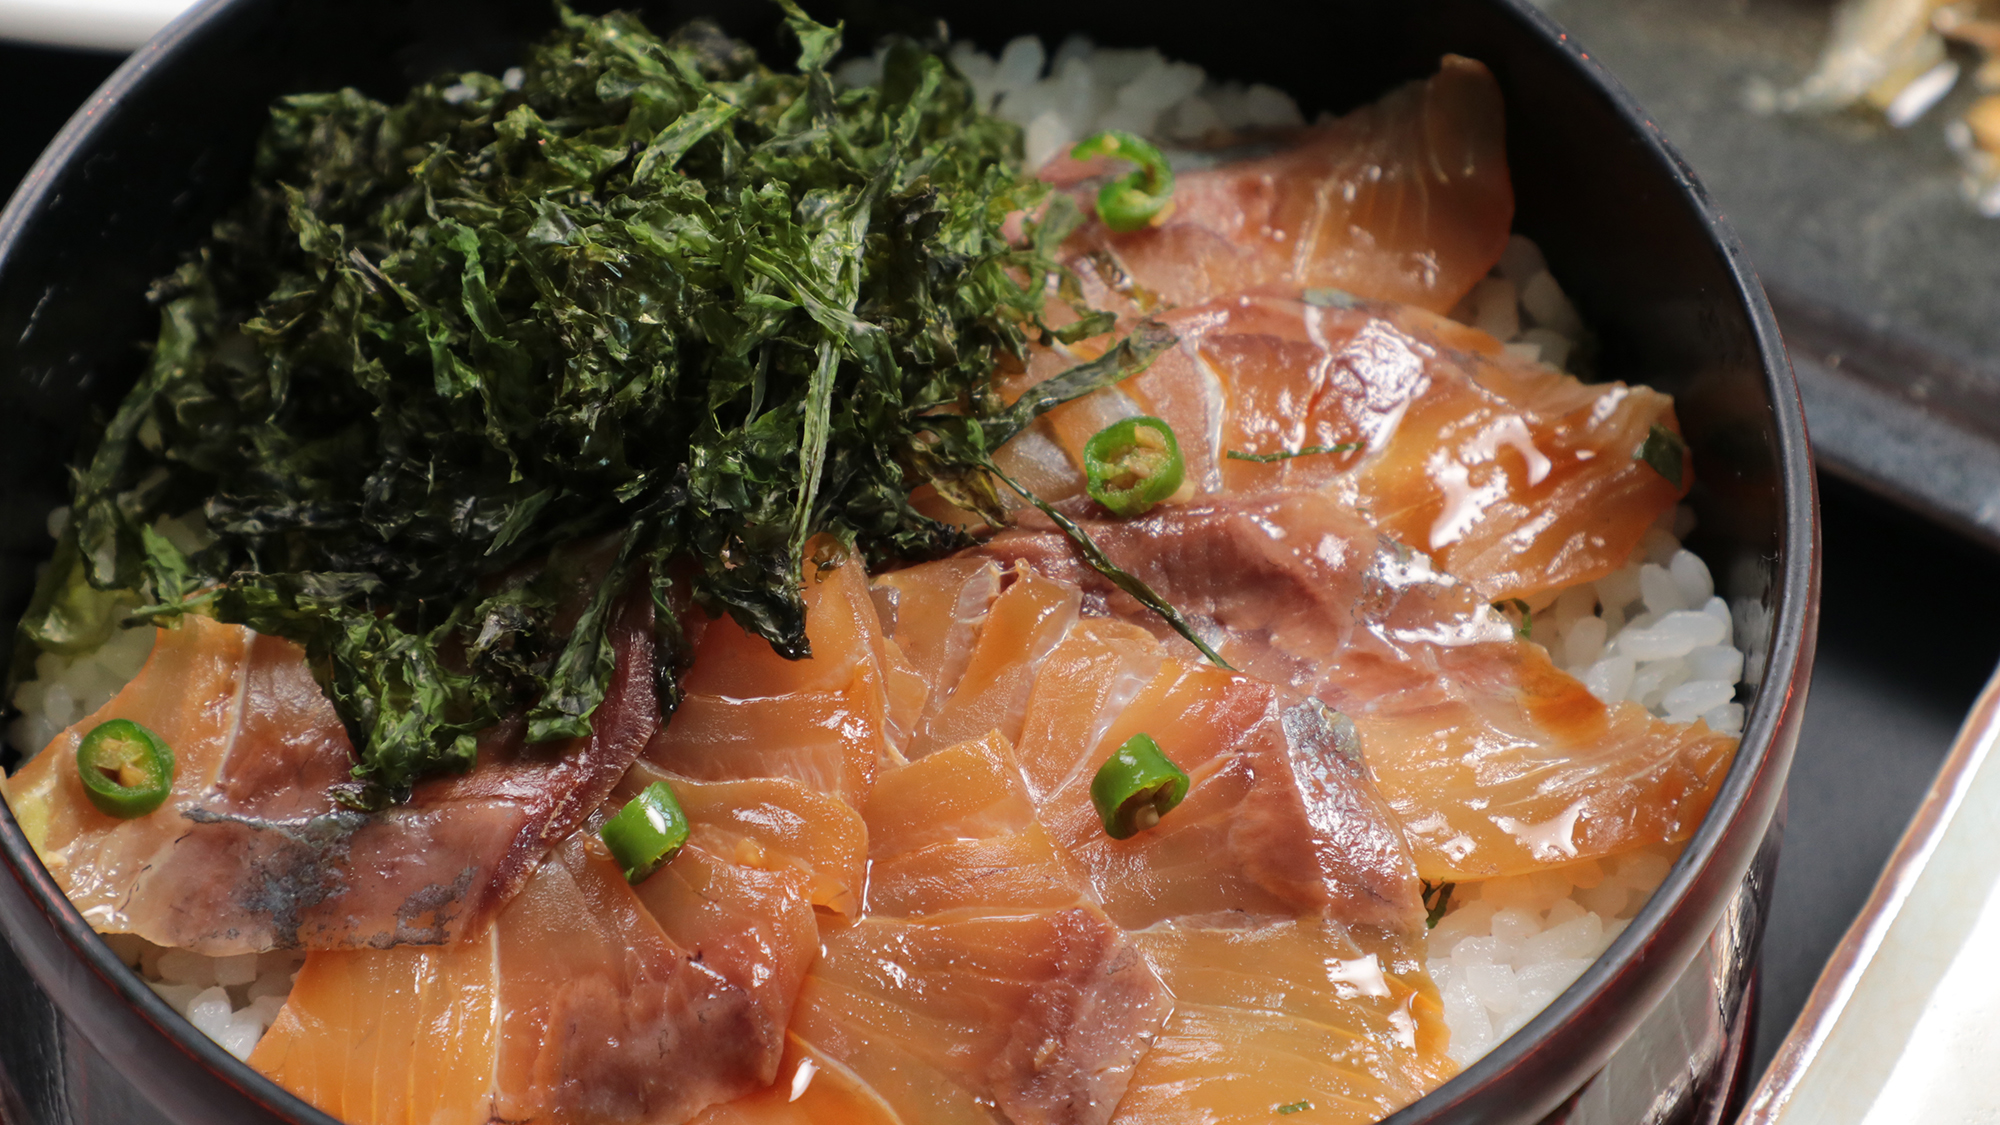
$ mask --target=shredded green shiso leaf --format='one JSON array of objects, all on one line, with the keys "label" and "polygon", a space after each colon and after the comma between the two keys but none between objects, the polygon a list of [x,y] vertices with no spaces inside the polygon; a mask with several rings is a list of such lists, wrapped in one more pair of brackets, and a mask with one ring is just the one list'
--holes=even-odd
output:
[{"label": "shredded green shiso leaf", "polygon": [[[1003,519],[989,453],[1046,408],[1137,372],[1172,340],[1152,325],[1006,409],[988,387],[996,361],[1036,340],[1103,333],[1111,318],[1088,310],[1059,333],[1041,319],[1050,277],[1071,294],[1051,251],[1077,220],[1074,207],[1021,173],[1018,129],[975,110],[969,86],[931,46],[893,42],[878,86],[837,90],[827,72],[841,38],[781,0],[799,49],[796,74],[766,68],[747,46],[698,23],[662,40],[630,14],[588,19],[563,10],[560,29],[530,51],[517,82],[471,73],[421,86],[395,106],[350,91],[289,97],[274,106],[247,201],[217,227],[197,258],[159,285],[163,327],[150,365],[75,478],[74,517],[23,628],[40,647],[71,652],[107,634],[116,614],[159,623],[192,611],[301,641],[360,750],[348,803],[368,808],[401,799],[422,776],[471,766],[475,732],[524,711],[533,742],[585,735],[615,663],[607,631],[618,593],[643,580],[655,600],[662,703],[671,709],[684,652],[677,625],[687,600],[732,617],[791,658],[808,656],[800,578],[809,539],[826,531],[874,561],[931,556],[965,544],[964,532],[915,511],[907,497],[917,483],[993,520]],[[189,557],[151,528],[157,518],[201,507],[217,540]],[[1024,241],[1008,242],[1002,223],[1041,207]]]}]

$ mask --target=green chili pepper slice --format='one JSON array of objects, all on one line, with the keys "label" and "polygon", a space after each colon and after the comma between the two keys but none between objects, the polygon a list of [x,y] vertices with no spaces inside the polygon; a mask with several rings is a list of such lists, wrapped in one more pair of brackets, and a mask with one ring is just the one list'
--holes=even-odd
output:
[{"label": "green chili pepper slice", "polygon": [[1156,417],[1142,416],[1125,419],[1101,430],[1085,444],[1084,457],[1088,493],[1093,499],[1119,517],[1140,516],[1181,488],[1185,474],[1185,463],[1172,428]]},{"label": "green chili pepper slice", "polygon": [[1152,737],[1143,733],[1134,735],[1100,767],[1091,784],[1092,799],[1108,835],[1115,839],[1126,839],[1154,825],[1185,798],[1190,784],[1189,776],[1166,757]]},{"label": "green chili pepper slice", "polygon": [[155,732],[132,720],[114,719],[96,726],[82,740],[77,751],[77,765],[86,796],[101,812],[127,820],[145,815],[160,807],[170,794],[175,771],[175,759],[171,749]]},{"label": "green chili pepper slice", "polygon": [[1109,156],[1131,161],[1140,167],[1100,188],[1097,199],[1097,214],[1106,227],[1116,232],[1130,232],[1163,222],[1171,212],[1174,175],[1164,155],[1150,143],[1129,132],[1113,130],[1098,133],[1082,141],[1072,149],[1072,159],[1083,160],[1099,156]]},{"label": "green chili pepper slice", "polygon": [[659,781],[648,786],[602,825],[600,836],[630,883],[639,884],[673,859],[687,842],[690,832],[689,822],[667,782]]}]

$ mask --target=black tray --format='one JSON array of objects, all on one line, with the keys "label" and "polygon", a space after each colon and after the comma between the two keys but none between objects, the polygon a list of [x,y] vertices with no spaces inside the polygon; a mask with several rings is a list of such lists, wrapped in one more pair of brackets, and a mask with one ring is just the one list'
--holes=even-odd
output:
[{"label": "black tray", "polygon": [[1900,131],[1867,110],[1814,116],[1766,116],[1747,109],[1744,91],[1752,80],[1790,86],[1811,70],[1826,35],[1831,0],[1544,0],[1546,9],[1618,74],[1702,176],[1756,261],[1788,340],[1821,466],[2000,547],[2000,318],[1993,314],[2000,288],[2000,220],[1980,217],[1961,197],[1959,163],[1943,139],[1943,126],[1977,95],[1967,79],[1919,121]]}]

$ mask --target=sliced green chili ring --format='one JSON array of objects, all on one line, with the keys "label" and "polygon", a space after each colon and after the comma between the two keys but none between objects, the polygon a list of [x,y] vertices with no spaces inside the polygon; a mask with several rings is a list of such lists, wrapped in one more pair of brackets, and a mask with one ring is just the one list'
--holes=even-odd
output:
[{"label": "sliced green chili ring", "polygon": [[1116,839],[1126,839],[1154,825],[1185,798],[1190,784],[1189,776],[1166,757],[1152,737],[1143,733],[1134,735],[1100,767],[1092,782],[1091,795],[1107,834]]},{"label": "sliced green chili ring", "polygon": [[1084,160],[1100,156],[1109,156],[1130,161],[1138,165],[1137,169],[1106,184],[1100,189],[1097,199],[1097,215],[1108,229],[1119,232],[1132,232],[1163,221],[1171,212],[1174,177],[1166,158],[1155,146],[1129,132],[1112,130],[1098,133],[1077,144],[1070,153],[1074,159]]},{"label": "sliced green chili ring", "polygon": [[1310,1100],[1304,1099],[1275,1107],[1275,1112],[1279,1115],[1288,1115],[1309,1110],[1315,1107]]},{"label": "sliced green chili ring", "polygon": [[1116,516],[1129,517],[1141,515],[1179,490],[1185,477],[1185,462],[1172,428],[1156,417],[1142,416],[1122,420],[1098,432],[1085,444],[1084,457],[1088,494]]},{"label": "sliced green chili ring", "polygon": [[161,806],[170,794],[175,772],[175,759],[171,748],[153,731],[134,721],[116,718],[96,726],[82,740],[77,751],[77,764],[85,793],[93,805],[108,815],[128,819],[146,815]]},{"label": "sliced green chili ring", "polygon": [[1662,425],[1654,424],[1646,438],[1635,452],[1634,459],[1644,462],[1676,488],[1683,487],[1683,468],[1687,445],[1679,435]]},{"label": "sliced green chili ring", "polygon": [[673,859],[687,842],[690,831],[689,822],[667,782],[659,781],[648,786],[607,821],[600,831],[600,836],[630,883],[639,884]]}]

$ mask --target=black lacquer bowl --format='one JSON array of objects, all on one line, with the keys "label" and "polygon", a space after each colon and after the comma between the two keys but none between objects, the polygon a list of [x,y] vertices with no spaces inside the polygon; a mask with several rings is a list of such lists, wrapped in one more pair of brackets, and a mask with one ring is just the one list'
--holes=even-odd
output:
[{"label": "black lacquer bowl", "polygon": [[[935,2],[922,9],[855,0],[811,5],[818,16],[850,15],[850,43],[868,44],[875,29],[948,25],[991,50],[1023,31],[1052,40],[1079,30],[1108,45],[1155,44],[1220,76],[1268,82],[1292,92],[1308,112],[1344,110],[1432,70],[1448,50],[1486,61],[1503,86],[1520,230],[1537,240],[1602,342],[1600,369],[1674,393],[1698,469],[1696,541],[1733,603],[1750,606],[1751,667],[1762,667],[1741,750],[1711,813],[1660,891],[1599,962],[1519,1034],[1392,1121],[1505,1123],[1599,1116],[1577,1092],[1621,1050],[1637,1051],[1690,979],[1716,980],[1727,1035],[1755,952],[1783,779],[1796,738],[1814,637],[1817,567],[1813,484],[1799,399],[1769,307],[1743,251],[1691,173],[1619,85],[1526,0],[1235,0],[1227,12],[1182,21],[1157,8],[1083,0],[1020,0],[1010,5]],[[81,434],[136,378],[158,323],[145,295],[240,194],[267,104],[279,94],[351,85],[393,99],[412,81],[464,68],[503,69],[554,16],[544,0],[210,0],[135,54],[67,125],[0,217],[0,615],[11,622],[24,607]],[[0,971],[0,1115],[27,1123],[167,1121],[195,1124],[330,1120],[239,1063],[172,1013],[96,939],[42,868],[10,814],[0,815]],[[641,6],[662,30],[699,14],[774,48],[775,8],[752,0],[674,0]],[[1696,1070],[1727,1086],[1731,1068],[1670,1043],[1660,1093]],[[1665,1106],[1647,1090],[1620,1089],[1606,1105]]]}]

